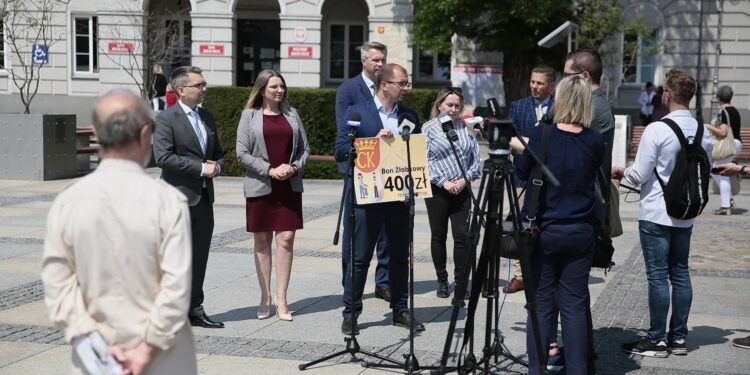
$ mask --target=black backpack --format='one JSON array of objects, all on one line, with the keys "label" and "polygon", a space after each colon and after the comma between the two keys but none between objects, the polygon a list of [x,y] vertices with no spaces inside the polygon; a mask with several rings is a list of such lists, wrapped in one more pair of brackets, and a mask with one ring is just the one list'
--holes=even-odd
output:
[{"label": "black backpack", "polygon": [[672,119],[664,118],[660,120],[667,124],[674,132],[681,144],[681,148],[677,155],[675,166],[666,185],[662,180],[654,167],[654,172],[663,190],[667,213],[674,218],[685,220],[695,218],[702,212],[708,201],[708,191],[710,176],[710,167],[707,155],[701,144],[703,133],[703,126],[699,124],[692,144],[688,144],[687,140],[678,125]]}]

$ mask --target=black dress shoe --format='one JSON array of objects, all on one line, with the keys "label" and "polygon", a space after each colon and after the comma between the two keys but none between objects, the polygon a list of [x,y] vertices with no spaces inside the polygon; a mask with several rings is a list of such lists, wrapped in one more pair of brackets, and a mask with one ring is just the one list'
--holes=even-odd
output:
[{"label": "black dress shoe", "polygon": [[194,315],[189,317],[191,325],[194,326],[206,328],[224,328],[224,323],[212,321],[205,313],[200,315]]},{"label": "black dress shoe", "polygon": [[342,323],[341,330],[344,335],[351,335],[352,329],[353,326],[354,328],[354,335],[358,335],[359,334],[359,330],[358,325],[355,324],[353,319],[351,317],[347,318],[344,318]]},{"label": "black dress shoe", "polygon": [[375,290],[374,294],[375,298],[378,298],[383,300],[387,302],[391,302],[391,296],[390,289],[388,288],[382,288],[376,287]]},{"label": "black dress shoe", "polygon": [[424,325],[415,319],[413,319],[407,311],[399,313],[395,315],[393,321],[393,325],[405,328],[410,329],[412,320],[414,321],[414,331],[416,332],[420,331],[424,331],[425,329]]}]

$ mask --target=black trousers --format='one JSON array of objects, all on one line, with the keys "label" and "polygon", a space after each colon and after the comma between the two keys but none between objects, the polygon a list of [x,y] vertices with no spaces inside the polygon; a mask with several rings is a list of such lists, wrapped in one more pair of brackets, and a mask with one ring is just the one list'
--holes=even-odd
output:
[{"label": "black trousers", "polygon": [[457,196],[438,186],[432,183],[433,197],[425,199],[431,233],[431,253],[438,280],[447,280],[448,274],[446,269],[447,257],[446,245],[448,226],[448,221],[450,220],[454,245],[453,253],[454,269],[454,279],[459,281],[463,271],[461,267],[464,263],[467,255],[469,223],[468,219],[471,206],[471,199],[470,186],[465,187]]},{"label": "black trousers", "polygon": [[191,294],[190,311],[201,306],[204,299],[203,286],[214,225],[214,221],[213,210],[207,190],[203,189],[202,195],[198,204],[189,207],[191,218],[191,229],[193,249],[192,254],[193,265],[192,268],[192,285]]}]

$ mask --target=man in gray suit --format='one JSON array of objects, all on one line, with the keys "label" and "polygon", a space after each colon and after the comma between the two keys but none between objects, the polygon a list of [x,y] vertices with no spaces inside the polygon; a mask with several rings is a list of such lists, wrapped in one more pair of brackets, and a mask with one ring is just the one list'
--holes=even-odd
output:
[{"label": "man in gray suit", "polygon": [[202,305],[204,298],[203,285],[214,223],[212,204],[214,200],[213,178],[220,174],[224,162],[212,113],[197,107],[204,99],[207,85],[200,68],[187,66],[175,69],[171,77],[171,85],[179,97],[177,104],[157,115],[153,146],[157,166],[162,169],[161,178],[173,185],[187,197],[190,208],[192,239],[192,254],[193,262],[191,299],[188,314],[192,325],[208,328],[224,328],[224,323],[212,321],[206,314]]}]

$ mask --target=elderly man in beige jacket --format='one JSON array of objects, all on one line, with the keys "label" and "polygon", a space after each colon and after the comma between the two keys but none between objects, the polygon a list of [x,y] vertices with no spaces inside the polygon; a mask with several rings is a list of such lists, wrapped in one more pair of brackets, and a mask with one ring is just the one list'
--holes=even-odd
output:
[{"label": "elderly man in beige jacket", "polygon": [[45,298],[51,321],[65,332],[65,338],[73,343],[73,373],[90,372],[136,374],[197,374],[196,359],[191,328],[187,319],[191,280],[191,240],[188,208],[185,196],[173,187],[146,174],[142,167],[150,156],[153,125],[149,110],[140,98],[128,91],[116,90],[103,95],[98,101],[94,111],[94,126],[102,152],[102,159],[96,171],[80,180],[58,195],[49,212],[43,259],[42,279],[45,287]]}]

